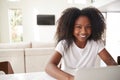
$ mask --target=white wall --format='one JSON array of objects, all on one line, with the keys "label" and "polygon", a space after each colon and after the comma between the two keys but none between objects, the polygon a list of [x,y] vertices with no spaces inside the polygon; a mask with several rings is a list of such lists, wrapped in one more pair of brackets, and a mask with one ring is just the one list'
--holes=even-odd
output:
[{"label": "white wall", "polygon": [[2,41],[7,42],[9,41],[9,35],[8,22],[8,17],[7,14],[8,16],[7,12],[8,14],[7,10],[7,6],[5,5],[8,5],[3,3],[6,1],[0,0],[0,37],[1,41],[0,39],[1,43]]},{"label": "white wall", "polygon": [[[1,16],[1,12],[0,15],[0,31],[1,29],[1,19],[2,21]],[[2,8],[3,7],[0,7],[0,12]],[[0,5],[2,5],[1,2],[0,0]],[[1,41],[1,36],[0,38],[0,43]],[[1,30],[0,33],[1,35]]]}]

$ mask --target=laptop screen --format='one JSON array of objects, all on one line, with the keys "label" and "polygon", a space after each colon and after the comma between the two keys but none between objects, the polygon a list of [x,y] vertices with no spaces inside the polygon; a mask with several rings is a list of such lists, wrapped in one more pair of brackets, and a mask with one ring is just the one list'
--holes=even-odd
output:
[{"label": "laptop screen", "polygon": [[75,76],[75,80],[120,80],[120,66],[110,66],[108,67],[104,67],[94,68],[90,68],[78,69],[78,71],[77,71]]}]

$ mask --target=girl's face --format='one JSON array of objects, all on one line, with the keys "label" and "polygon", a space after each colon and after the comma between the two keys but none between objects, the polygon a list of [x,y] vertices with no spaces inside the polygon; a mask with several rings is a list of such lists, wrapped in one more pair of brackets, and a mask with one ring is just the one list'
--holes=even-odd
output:
[{"label": "girl's face", "polygon": [[92,30],[91,29],[90,19],[89,21],[88,17],[84,16],[80,16],[75,22],[73,34],[76,40],[80,42],[86,42],[88,38],[91,34]]}]

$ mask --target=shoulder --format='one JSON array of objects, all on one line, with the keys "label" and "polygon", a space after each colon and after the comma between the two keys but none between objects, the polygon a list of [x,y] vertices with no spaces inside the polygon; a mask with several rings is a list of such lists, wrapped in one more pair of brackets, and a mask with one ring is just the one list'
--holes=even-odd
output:
[{"label": "shoulder", "polygon": [[90,43],[93,48],[97,50],[98,53],[101,51],[105,48],[104,41],[103,40],[99,40],[97,41],[91,40]]},{"label": "shoulder", "polygon": [[62,43],[62,44],[66,43],[66,40],[62,40],[57,43]]},{"label": "shoulder", "polygon": [[58,42],[57,47],[58,45],[65,46],[67,42],[65,41],[67,40],[62,40]]},{"label": "shoulder", "polygon": [[64,40],[60,40],[62,41],[59,41],[55,49],[56,51],[63,55],[64,51],[65,51],[66,41]]},{"label": "shoulder", "polygon": [[95,41],[94,40],[90,40],[89,43],[91,44],[102,45],[100,44],[104,45],[104,41],[103,40],[99,40]]}]

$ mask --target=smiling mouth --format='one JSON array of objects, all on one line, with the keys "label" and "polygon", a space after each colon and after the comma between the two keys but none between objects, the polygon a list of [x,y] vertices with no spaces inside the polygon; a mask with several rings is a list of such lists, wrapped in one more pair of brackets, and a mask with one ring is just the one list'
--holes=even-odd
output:
[{"label": "smiling mouth", "polygon": [[87,35],[80,35],[81,38],[87,38]]}]

